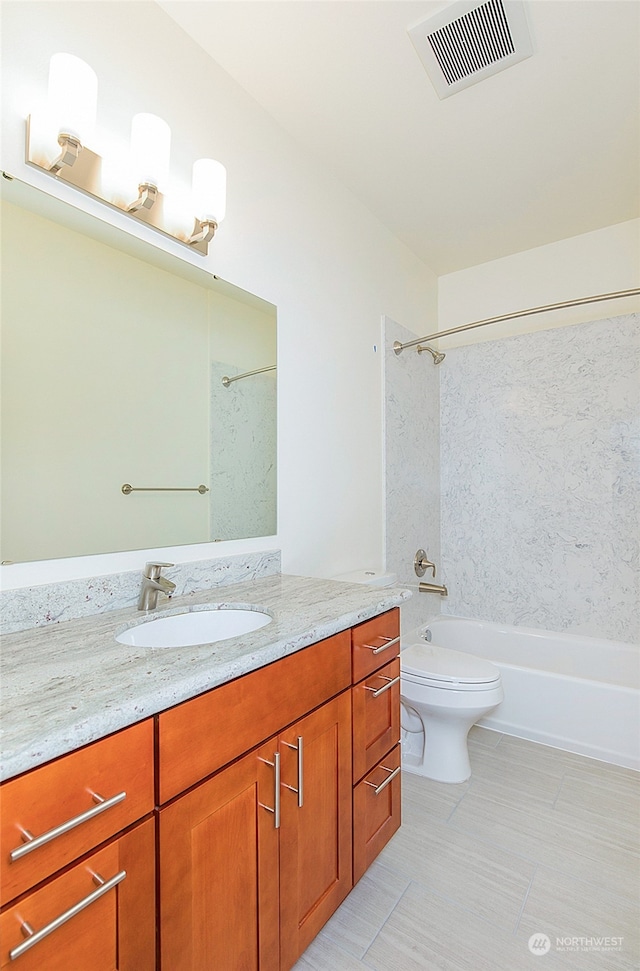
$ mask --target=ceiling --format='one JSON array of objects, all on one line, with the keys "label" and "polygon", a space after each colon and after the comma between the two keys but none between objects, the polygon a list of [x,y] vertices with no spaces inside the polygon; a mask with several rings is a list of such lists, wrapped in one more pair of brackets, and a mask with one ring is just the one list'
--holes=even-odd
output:
[{"label": "ceiling", "polygon": [[159,5],[301,144],[331,170],[380,220],[438,275],[630,219],[640,215],[640,4],[634,0],[528,0],[526,7],[534,48],[533,56],[444,100],[439,99],[413,47],[406,29],[448,5],[422,0],[165,0]]}]

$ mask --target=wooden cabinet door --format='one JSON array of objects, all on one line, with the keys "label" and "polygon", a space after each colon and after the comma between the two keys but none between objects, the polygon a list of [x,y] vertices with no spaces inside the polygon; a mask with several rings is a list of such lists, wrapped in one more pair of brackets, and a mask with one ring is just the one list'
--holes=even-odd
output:
[{"label": "wooden cabinet door", "polygon": [[[16,968],[24,971],[155,971],[155,852],[154,819],[149,819],[127,833],[49,881],[5,910],[0,919],[0,969]],[[75,913],[13,960],[9,953],[28,940],[21,928],[26,922],[35,933],[45,929],[76,907]],[[106,885],[119,876],[119,881],[106,890]],[[100,880],[106,891],[100,895]]]},{"label": "wooden cabinet door", "polygon": [[278,831],[275,827],[275,791],[274,753],[277,749],[276,740],[268,742],[159,811],[160,956],[163,971],[279,971],[278,916]]},{"label": "wooden cabinet door", "polygon": [[[352,888],[351,712],[350,692],[345,692],[301,720],[279,736],[282,779],[280,846],[280,887],[281,971],[288,971]],[[298,795],[302,785],[302,800]],[[302,744],[302,758],[298,753]]]}]

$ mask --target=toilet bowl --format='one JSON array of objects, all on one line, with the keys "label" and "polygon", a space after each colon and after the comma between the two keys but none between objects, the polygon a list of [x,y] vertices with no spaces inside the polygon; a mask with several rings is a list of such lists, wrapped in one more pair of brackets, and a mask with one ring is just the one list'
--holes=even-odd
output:
[{"label": "toilet bowl", "polygon": [[466,738],[472,726],[505,698],[499,669],[489,661],[461,652],[443,648],[433,643],[415,643],[401,650],[401,688],[403,743],[403,769],[437,781],[455,783],[466,781],[472,775]]}]

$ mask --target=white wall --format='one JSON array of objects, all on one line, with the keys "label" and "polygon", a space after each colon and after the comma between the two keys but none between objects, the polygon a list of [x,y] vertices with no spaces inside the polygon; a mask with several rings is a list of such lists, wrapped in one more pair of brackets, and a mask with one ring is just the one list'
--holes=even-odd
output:
[{"label": "white wall", "polygon": [[[132,114],[144,110],[158,113],[170,124],[173,134],[172,165],[186,183],[194,158],[216,157],[227,166],[229,187],[227,217],[214,241],[205,265],[214,272],[278,306],[279,532],[275,539],[164,551],[177,560],[280,545],[284,571],[322,576],[383,561],[380,318],[384,312],[419,334],[427,320],[436,316],[436,281],[433,275],[324,169],[318,166],[196,45],[154,3],[52,3],[3,2],[2,168],[116,224],[129,225],[126,217],[108,211],[24,164],[24,118],[46,91],[49,55],[62,49],[75,53],[92,65],[99,76],[99,124],[121,143],[127,139]],[[2,568],[6,586],[134,568],[146,558],[144,553]],[[195,262],[197,256],[135,224],[131,231]]]},{"label": "white wall", "polygon": [[[583,297],[640,287],[640,219],[635,219],[472,267],[440,277],[438,283],[438,326],[431,328],[442,330],[494,316]],[[640,297],[631,297],[547,313],[488,326],[443,340],[440,344],[443,348],[594,320],[600,320],[640,310]]]}]

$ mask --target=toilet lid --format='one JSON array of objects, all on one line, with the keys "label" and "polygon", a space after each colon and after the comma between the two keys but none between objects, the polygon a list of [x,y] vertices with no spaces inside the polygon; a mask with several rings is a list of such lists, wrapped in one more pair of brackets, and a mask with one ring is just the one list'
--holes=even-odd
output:
[{"label": "toilet lid", "polygon": [[495,665],[484,659],[466,653],[440,647],[432,643],[412,645],[401,652],[401,672],[407,675],[441,682],[473,684],[486,684],[500,679],[500,671]]}]

